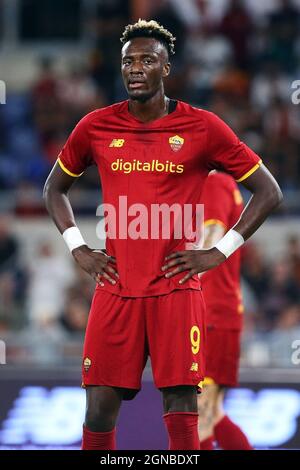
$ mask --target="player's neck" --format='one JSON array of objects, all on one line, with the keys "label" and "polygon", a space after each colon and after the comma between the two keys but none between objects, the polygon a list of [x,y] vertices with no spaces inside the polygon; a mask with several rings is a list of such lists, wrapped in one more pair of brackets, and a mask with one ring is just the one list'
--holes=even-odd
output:
[{"label": "player's neck", "polygon": [[129,112],[135,117],[139,120],[145,123],[158,119],[168,114],[169,106],[169,100],[164,94],[164,92],[159,92],[161,93],[155,95],[150,99],[145,101],[141,101],[129,99]]}]

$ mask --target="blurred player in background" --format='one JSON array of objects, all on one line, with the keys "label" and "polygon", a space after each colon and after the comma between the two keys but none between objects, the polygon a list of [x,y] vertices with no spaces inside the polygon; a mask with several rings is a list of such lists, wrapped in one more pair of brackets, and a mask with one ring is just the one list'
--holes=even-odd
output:
[{"label": "blurred player in background", "polygon": [[[237,385],[240,350],[240,340],[243,318],[243,307],[241,294],[240,277],[241,253],[239,249],[232,254],[229,259],[214,269],[205,273],[201,277],[204,298],[206,305],[206,366],[205,379],[202,385],[202,392],[198,397],[199,425],[199,434],[202,450],[213,450],[214,440],[223,450],[252,450],[251,446],[242,430],[226,416],[223,409],[224,387],[233,387]],[[204,205],[204,243],[203,248],[208,249],[215,245],[234,224],[236,224],[242,213],[244,207],[242,197],[237,185],[232,177],[224,173],[212,171],[209,175],[205,183],[201,201]]]},{"label": "blurred player in background", "polygon": [[[90,113],[80,121],[70,136],[45,184],[44,195],[48,210],[78,264],[94,278],[97,283],[89,317],[85,340],[82,373],[87,395],[87,404],[82,449],[115,449],[116,422],[122,400],[132,399],[140,389],[142,372],[150,354],[155,386],[162,391],[165,423],[169,438],[169,448],[173,450],[199,449],[197,398],[197,385],[204,377],[204,308],[199,279],[197,274],[217,266],[239,247],[260,225],[281,200],[281,192],[275,180],[261,162],[260,158],[236,137],[226,124],[213,114],[165,96],[163,82],[170,72],[170,57],[174,52],[174,36],[156,22],[141,20],[135,24],[127,26],[121,39],[123,45],[121,67],[123,80],[130,99]],[[141,205],[147,214],[152,214],[153,205],[171,208],[176,204],[182,211],[187,204],[193,208],[189,223],[193,220],[205,180],[210,170],[220,167],[242,181],[254,195],[237,225],[214,247],[208,250],[185,250],[189,238],[184,234],[176,238],[174,218],[169,223],[170,235],[162,237],[163,226],[160,218],[158,236],[152,236],[153,225],[137,237],[130,236],[129,231]],[[108,231],[106,242],[107,254],[96,252],[87,246],[75,222],[73,211],[68,198],[68,192],[76,179],[91,164],[97,165],[101,180],[104,203],[114,210],[119,224],[114,233]],[[120,196],[126,199],[126,208],[120,200]]]}]

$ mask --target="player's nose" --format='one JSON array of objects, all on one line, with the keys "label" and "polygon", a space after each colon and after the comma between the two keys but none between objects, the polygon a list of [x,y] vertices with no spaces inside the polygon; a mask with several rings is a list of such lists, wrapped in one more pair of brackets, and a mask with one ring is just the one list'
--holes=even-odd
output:
[{"label": "player's nose", "polygon": [[142,63],[138,61],[134,61],[131,66],[130,74],[132,75],[139,74],[143,74],[143,67]]}]

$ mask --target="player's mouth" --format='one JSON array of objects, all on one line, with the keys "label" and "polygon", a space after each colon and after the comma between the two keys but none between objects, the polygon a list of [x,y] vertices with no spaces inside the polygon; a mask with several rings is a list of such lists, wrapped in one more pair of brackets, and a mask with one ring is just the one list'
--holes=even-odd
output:
[{"label": "player's mouth", "polygon": [[131,89],[137,89],[141,88],[145,85],[145,81],[132,81],[128,83],[128,87]]}]

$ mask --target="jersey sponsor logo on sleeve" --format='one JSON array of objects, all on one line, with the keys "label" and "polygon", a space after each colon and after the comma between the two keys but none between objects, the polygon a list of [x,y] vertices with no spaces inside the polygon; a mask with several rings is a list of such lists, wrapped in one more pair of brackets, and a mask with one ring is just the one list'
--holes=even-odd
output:
[{"label": "jersey sponsor logo on sleeve", "polygon": [[171,147],[172,150],[176,152],[179,151],[182,147],[184,143],[184,138],[183,138],[178,135],[176,135],[169,138],[169,143]]},{"label": "jersey sponsor logo on sleeve", "polygon": [[123,146],[125,142],[125,139],[113,139],[110,144],[109,147],[113,147],[118,148],[124,147]]}]

